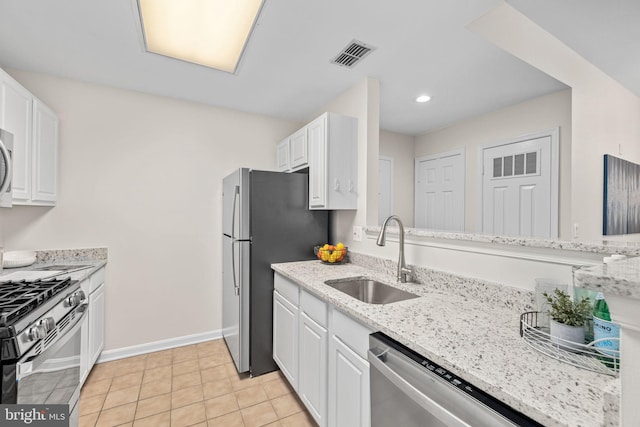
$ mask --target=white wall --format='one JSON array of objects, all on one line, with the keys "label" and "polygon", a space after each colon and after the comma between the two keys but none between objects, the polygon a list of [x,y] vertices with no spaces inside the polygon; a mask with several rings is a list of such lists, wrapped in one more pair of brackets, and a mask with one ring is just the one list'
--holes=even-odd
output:
[{"label": "white wall", "polygon": [[60,155],[59,196],[56,208],[16,207],[1,213],[5,250],[75,248],[106,246],[109,252],[106,295],[106,350],[198,333],[218,330],[222,328],[221,254],[221,178],[240,166],[269,169],[275,168],[275,143],[299,127],[297,123],[198,104],[13,70],[8,70],[15,78],[58,113],[60,120]]},{"label": "white wall", "polygon": [[415,181],[414,170],[415,157],[414,152],[414,137],[381,129],[379,137],[379,155],[393,158],[394,167],[393,172],[393,213],[400,216],[406,227],[413,227],[414,221],[414,199],[415,195],[414,186]]},{"label": "white wall", "polygon": [[640,98],[631,92],[531,21],[508,4],[504,3],[467,26],[473,31],[506,51],[568,85],[572,88],[572,126],[571,223],[579,226],[579,240],[600,241],[602,236],[603,186],[603,154],[612,154],[640,164]]},{"label": "white wall", "polygon": [[477,223],[478,195],[478,152],[480,146],[513,138],[532,133],[559,127],[560,131],[559,228],[560,239],[571,240],[571,206],[569,202],[571,198],[571,90],[567,89],[518,104],[457,123],[449,127],[416,136],[415,141],[415,157],[419,157],[464,148],[466,165],[465,200],[465,231],[473,233],[479,232]]}]

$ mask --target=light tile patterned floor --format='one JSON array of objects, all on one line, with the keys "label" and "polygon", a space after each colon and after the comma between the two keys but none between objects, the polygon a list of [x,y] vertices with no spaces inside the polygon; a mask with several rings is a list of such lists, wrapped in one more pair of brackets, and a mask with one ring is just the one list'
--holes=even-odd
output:
[{"label": "light tile patterned floor", "polygon": [[127,426],[142,427],[222,426],[227,427],[243,426],[250,427],[265,426],[294,427],[315,426],[315,423],[279,371],[253,378],[238,374],[223,340],[216,340],[95,365],[81,391],[79,427]]}]

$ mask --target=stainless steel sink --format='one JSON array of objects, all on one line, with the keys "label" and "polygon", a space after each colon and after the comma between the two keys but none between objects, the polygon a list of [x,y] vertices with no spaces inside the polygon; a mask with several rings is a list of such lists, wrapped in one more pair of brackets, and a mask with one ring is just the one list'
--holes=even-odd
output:
[{"label": "stainless steel sink", "polygon": [[325,284],[365,303],[374,304],[385,304],[419,297],[419,296],[370,279],[362,278],[351,278],[349,279],[342,279],[325,281]]}]

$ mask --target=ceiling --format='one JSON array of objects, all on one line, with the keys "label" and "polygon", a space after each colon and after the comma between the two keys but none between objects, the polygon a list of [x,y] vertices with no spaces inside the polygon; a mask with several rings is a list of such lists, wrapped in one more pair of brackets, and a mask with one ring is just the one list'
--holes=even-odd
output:
[{"label": "ceiling", "polygon": [[[1,1],[0,6],[0,62],[2,66],[45,73],[62,77],[299,121],[304,121],[325,104],[367,76],[380,80],[381,99],[380,118],[382,128],[412,135],[443,127],[454,122],[565,88],[563,84],[504,52],[467,30],[465,25],[499,4],[502,0],[326,0],[320,1],[266,0],[242,61],[235,75],[145,52],[135,0],[88,1],[84,0],[30,0],[26,1]],[[597,31],[592,31],[593,17],[605,7],[597,4],[621,3],[597,0],[509,0],[511,4],[536,20],[546,29],[598,65],[599,59],[609,65],[600,67],[624,83],[624,72],[614,69],[621,56],[609,47],[625,37],[609,37],[593,46],[592,38],[620,28],[616,20],[608,24],[598,22]],[[377,49],[351,70],[329,63],[353,38],[373,46]],[[414,97],[423,93],[431,94],[432,100],[425,104],[417,104]],[[633,17],[608,15],[630,24]],[[586,3],[590,5],[574,19],[574,12]],[[640,81],[637,70],[628,79]],[[635,44],[639,39],[637,29],[633,28]],[[628,46],[620,44],[620,52]]]}]

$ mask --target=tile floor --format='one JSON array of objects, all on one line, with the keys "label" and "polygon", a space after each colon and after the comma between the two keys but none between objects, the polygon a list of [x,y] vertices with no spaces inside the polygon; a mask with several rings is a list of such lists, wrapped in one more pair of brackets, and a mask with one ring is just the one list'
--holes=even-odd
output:
[{"label": "tile floor", "polygon": [[238,374],[223,340],[216,340],[95,365],[81,391],[79,427],[127,426],[144,427],[222,426],[227,427],[244,426],[248,427],[267,426],[291,427],[316,426],[313,420],[279,371],[253,378]]}]

